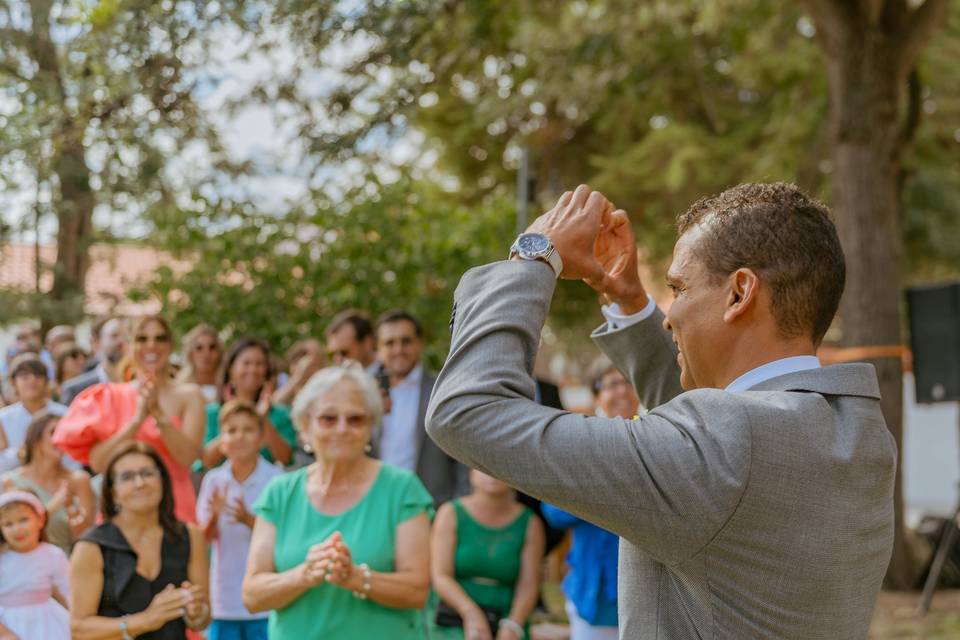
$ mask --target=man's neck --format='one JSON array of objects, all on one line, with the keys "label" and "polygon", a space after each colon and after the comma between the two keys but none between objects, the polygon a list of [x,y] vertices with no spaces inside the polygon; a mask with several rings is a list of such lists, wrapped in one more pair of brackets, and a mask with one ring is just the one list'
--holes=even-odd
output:
[{"label": "man's neck", "polygon": [[741,376],[761,366],[781,359],[799,356],[816,356],[816,350],[810,338],[797,338],[799,339],[770,341],[756,345],[749,345],[749,341],[743,341],[735,348],[727,366],[717,382],[716,388],[724,389]]},{"label": "man's neck", "polygon": [[115,381],[114,376],[114,365],[105,357],[101,356],[100,360],[97,366],[97,369],[102,372],[108,381]]},{"label": "man's neck", "polygon": [[21,401],[22,406],[32,415],[44,410],[47,405],[47,400],[45,396],[40,398],[28,398]]},{"label": "man's neck", "polygon": [[397,375],[391,374],[391,386],[397,386],[401,384],[415,373],[420,366],[420,362],[417,362],[410,370],[405,373],[401,375]]}]

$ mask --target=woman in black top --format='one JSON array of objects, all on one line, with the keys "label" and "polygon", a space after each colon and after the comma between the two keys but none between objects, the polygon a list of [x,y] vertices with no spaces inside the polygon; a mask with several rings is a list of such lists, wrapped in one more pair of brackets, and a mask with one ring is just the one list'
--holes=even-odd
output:
[{"label": "woman in black top", "polygon": [[102,493],[103,524],[89,531],[75,544],[70,567],[72,636],[75,640],[142,639],[185,640],[188,629],[203,629],[209,622],[207,553],[201,531],[175,520],[170,477],[160,457],[148,444],[133,442],[119,450],[110,461],[105,471]]}]

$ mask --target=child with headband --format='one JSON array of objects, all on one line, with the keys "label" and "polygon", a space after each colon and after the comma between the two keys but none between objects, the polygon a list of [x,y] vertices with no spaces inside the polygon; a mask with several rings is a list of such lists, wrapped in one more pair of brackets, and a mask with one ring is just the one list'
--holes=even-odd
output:
[{"label": "child with headband", "polygon": [[0,494],[0,640],[43,638],[47,640],[70,640],[68,605],[69,590],[68,581],[68,562],[63,550],[44,541],[43,532],[46,515],[45,507],[33,493],[16,490]]}]

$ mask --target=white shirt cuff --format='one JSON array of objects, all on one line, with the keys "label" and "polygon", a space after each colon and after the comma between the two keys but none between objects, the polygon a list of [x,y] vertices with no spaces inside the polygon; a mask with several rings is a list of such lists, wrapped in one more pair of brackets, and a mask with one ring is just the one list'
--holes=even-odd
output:
[{"label": "white shirt cuff", "polygon": [[624,314],[618,304],[602,305],[601,311],[606,320],[608,325],[611,330],[616,330],[625,328],[631,326],[648,318],[653,314],[656,308],[656,304],[653,298],[648,293],[648,304],[640,311],[630,315]]}]

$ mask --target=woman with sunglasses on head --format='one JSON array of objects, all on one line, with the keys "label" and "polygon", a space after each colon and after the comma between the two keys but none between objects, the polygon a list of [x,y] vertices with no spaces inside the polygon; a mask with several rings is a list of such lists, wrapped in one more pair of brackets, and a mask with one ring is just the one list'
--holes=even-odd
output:
[{"label": "woman with sunglasses on head", "polygon": [[140,442],[127,442],[117,449],[105,468],[102,501],[103,524],[85,534],[77,544],[70,560],[71,626],[73,640],[108,640],[136,638],[143,640],[185,640],[189,630],[204,629],[210,622],[207,551],[202,531],[178,521],[174,513],[171,477],[160,456],[149,446]]},{"label": "woman with sunglasses on head", "polygon": [[134,377],[131,382],[97,384],[83,391],[71,404],[67,413],[61,420],[54,436],[54,443],[76,460],[88,465],[96,472],[102,472],[115,453],[136,439],[150,444],[166,464],[172,481],[174,505],[177,518],[184,522],[195,523],[195,495],[190,475],[190,465],[198,458],[203,438],[205,418],[203,397],[196,384],[175,383],[171,378],[170,359],[173,349],[173,334],[167,322],[159,316],[145,316],[134,326],[130,364]]},{"label": "woman with sunglasses on head", "polygon": [[269,461],[286,465],[291,463],[297,440],[296,431],[290,416],[290,406],[273,402],[275,382],[269,346],[262,340],[250,336],[235,341],[223,361],[219,402],[207,405],[207,423],[201,459],[204,467],[211,468],[220,464],[225,459],[220,447],[219,434],[219,413],[222,403],[232,400],[240,400],[254,405],[264,421],[264,447],[260,453]]},{"label": "woman with sunglasses on head", "polygon": [[182,368],[175,377],[177,381],[183,383],[193,383],[199,386],[204,396],[205,401],[211,403],[217,401],[218,394],[217,375],[223,356],[223,347],[217,329],[207,324],[200,324],[191,329],[183,338]]}]

